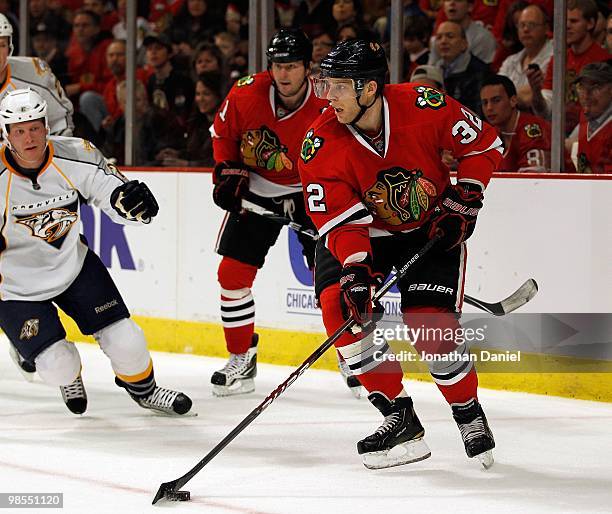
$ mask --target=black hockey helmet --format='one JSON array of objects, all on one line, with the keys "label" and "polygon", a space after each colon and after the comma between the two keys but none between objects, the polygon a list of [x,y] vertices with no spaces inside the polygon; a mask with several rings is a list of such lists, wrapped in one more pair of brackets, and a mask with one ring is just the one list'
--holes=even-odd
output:
[{"label": "black hockey helmet", "polygon": [[354,80],[357,94],[361,93],[367,81],[374,80],[378,83],[378,95],[382,92],[388,71],[388,66],[385,52],[381,45],[375,42],[361,39],[352,39],[341,42],[334,47],[322,61],[320,65],[320,77],[347,78]]},{"label": "black hockey helmet", "polygon": [[270,39],[266,53],[269,62],[284,63],[302,61],[307,68],[312,59],[313,47],[311,42],[303,31],[299,29],[292,29],[282,28]]}]

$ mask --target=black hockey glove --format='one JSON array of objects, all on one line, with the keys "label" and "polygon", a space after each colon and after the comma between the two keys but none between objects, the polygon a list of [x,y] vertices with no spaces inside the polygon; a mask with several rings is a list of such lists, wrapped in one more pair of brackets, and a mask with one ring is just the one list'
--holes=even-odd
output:
[{"label": "black hockey glove", "polygon": [[213,199],[216,205],[227,211],[239,213],[241,210],[241,201],[244,194],[248,191],[249,183],[249,168],[245,164],[236,162],[225,161],[216,165],[214,169],[214,180]]},{"label": "black hockey glove", "polygon": [[358,263],[352,263],[345,266],[342,270],[340,280],[343,306],[349,315],[353,317],[363,332],[368,333],[375,329],[376,324],[382,317],[384,310],[378,302],[374,302],[373,298],[377,287],[381,285],[384,277],[379,273],[373,272],[369,263],[370,257],[366,261]]},{"label": "black hockey glove", "polygon": [[439,246],[447,250],[455,248],[471,236],[475,228],[478,213],[483,204],[482,202],[483,196],[481,188],[477,185],[465,183],[460,183],[456,185],[450,185],[444,192],[430,220],[427,228],[429,237],[433,238],[437,233],[441,235]]},{"label": "black hockey glove", "polygon": [[150,223],[151,219],[157,215],[159,211],[159,207],[157,201],[148,187],[145,183],[134,180],[125,183],[119,186],[111,193],[110,202],[112,207],[124,218],[133,221],[139,221],[146,224]]}]

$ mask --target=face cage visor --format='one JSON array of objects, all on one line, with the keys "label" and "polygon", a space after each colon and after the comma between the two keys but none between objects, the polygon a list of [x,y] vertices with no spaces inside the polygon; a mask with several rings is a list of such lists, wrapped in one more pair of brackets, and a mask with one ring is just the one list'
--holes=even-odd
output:
[{"label": "face cage visor", "polygon": [[356,98],[360,97],[366,81],[363,79],[338,78],[321,76],[314,79],[314,91],[317,98],[328,100],[342,100],[350,98]]}]

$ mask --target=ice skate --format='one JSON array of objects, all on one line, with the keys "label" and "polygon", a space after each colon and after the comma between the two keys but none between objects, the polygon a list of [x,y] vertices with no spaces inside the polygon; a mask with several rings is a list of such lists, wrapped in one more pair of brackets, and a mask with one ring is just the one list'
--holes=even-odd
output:
[{"label": "ice skate", "polygon": [[365,396],[367,392],[366,391],[359,381],[356,376],[354,376],[343,358],[338,354],[338,365],[340,373],[344,383],[345,383],[355,398],[359,399]]},{"label": "ice skate", "polygon": [[24,360],[22,356],[18,353],[17,349],[11,344],[9,344],[9,352],[10,356],[13,361],[17,366],[20,372],[25,379],[30,382],[34,381],[36,370],[35,364]]},{"label": "ice skate", "polygon": [[424,430],[414,410],[411,397],[399,397],[391,401],[382,393],[376,392],[369,394],[368,399],[385,417],[384,422],[373,434],[358,442],[357,447],[366,468],[371,469],[380,469],[412,463],[426,459],[432,455],[424,439]]},{"label": "ice skate", "polygon": [[492,450],[495,446],[493,435],[488,425],[486,417],[480,404],[475,398],[463,404],[455,404],[451,405],[454,419],[457,423],[459,429],[465,446],[466,453],[470,458],[477,457],[485,469],[489,468],[493,465],[494,461]]},{"label": "ice skate", "polygon": [[192,405],[192,401],[188,396],[181,392],[156,386],[151,394],[145,397],[140,397],[132,394],[124,382],[117,377],[114,378],[117,385],[126,389],[131,398],[143,408],[157,411],[166,414],[175,415],[173,414],[183,415],[189,412]]},{"label": "ice skate", "polygon": [[249,393],[255,391],[254,379],[257,373],[257,354],[258,334],[253,334],[251,347],[244,354],[230,354],[229,360],[221,370],[214,372],[211,378],[211,382],[213,385],[213,395],[220,397]]},{"label": "ice skate", "polygon": [[83,414],[87,408],[87,396],[82,379],[80,374],[71,384],[64,386],[60,386],[60,391],[63,399],[68,409],[75,414]]}]

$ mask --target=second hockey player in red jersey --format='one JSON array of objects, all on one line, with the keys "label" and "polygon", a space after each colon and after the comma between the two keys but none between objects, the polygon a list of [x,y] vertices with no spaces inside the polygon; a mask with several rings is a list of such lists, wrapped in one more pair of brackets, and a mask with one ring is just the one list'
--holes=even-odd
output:
[{"label": "second hockey player in red jersey", "polygon": [[[216,204],[228,211],[221,228],[216,249],[223,257],[217,272],[221,290],[221,313],[227,348],[231,356],[225,367],[212,375],[213,392],[220,396],[250,392],[254,390],[258,336],[254,332],[255,306],[251,288],[258,270],[262,267],[267,253],[277,240],[281,227],[278,223],[250,212],[242,212],[243,199],[303,225],[315,229],[305,212],[297,164],[302,140],[307,128],[325,107],[326,102],[315,97],[310,76],[312,45],[302,31],[282,28],[270,41],[267,52],[269,71],[245,77],[238,81],[222,104],[213,124],[213,146],[216,165],[213,197]],[[302,234],[298,234],[308,266],[314,266],[314,240]]]},{"label": "second hockey player in red jersey", "polygon": [[[321,77],[314,82],[317,96],[329,100],[331,107],[322,114],[308,131],[302,147],[300,169],[307,209],[320,234],[315,267],[315,287],[328,333],[333,333],[350,313],[361,327],[371,327],[374,291],[393,266],[399,267],[435,234],[443,235],[415,273],[400,279],[401,305],[406,325],[457,330],[462,301],[466,255],[465,241],[473,232],[485,189],[502,156],[502,144],[494,129],[447,95],[431,87],[416,84],[384,85],[388,67],[385,55],[379,44],[350,39],[337,45],[321,63]],[[369,392],[369,400],[386,417],[381,428],[357,444],[367,468],[381,468],[418,461],[431,456],[423,437],[425,433],[402,383],[402,369],[390,356],[389,345],[374,344],[366,329],[359,336],[344,334],[335,345],[353,372]],[[471,359],[454,359],[429,362],[432,377],[451,407],[469,457],[478,455],[486,466],[492,463],[493,438],[477,396],[477,376]],[[439,354],[469,355],[467,345],[433,339],[421,350]],[[440,157],[443,151],[450,151],[458,160],[458,183],[453,185]]]}]

